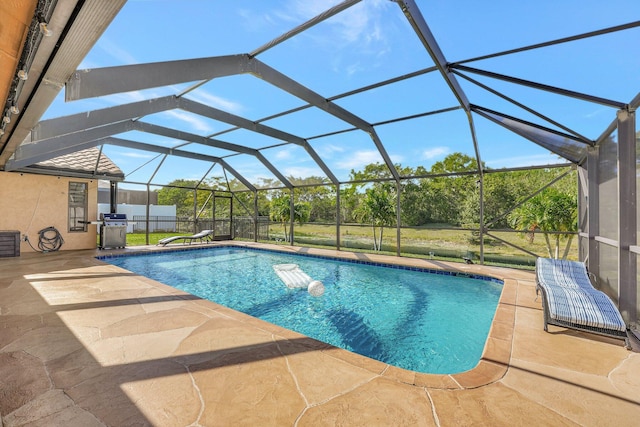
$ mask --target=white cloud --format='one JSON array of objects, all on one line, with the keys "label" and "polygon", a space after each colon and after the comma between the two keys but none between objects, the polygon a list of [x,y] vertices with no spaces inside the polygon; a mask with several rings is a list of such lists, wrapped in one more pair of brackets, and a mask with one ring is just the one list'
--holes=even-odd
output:
[{"label": "white cloud", "polygon": [[400,164],[403,162],[404,158],[402,155],[392,154],[389,155],[389,156],[392,163],[395,164]]},{"label": "white cloud", "polygon": [[121,152],[117,155],[124,157],[133,158],[148,159],[153,157],[157,155],[158,154],[152,153],[132,152]]},{"label": "white cloud", "polygon": [[345,67],[346,73],[350,76],[364,70],[365,68],[361,66],[359,62],[356,62],[356,63],[349,65]]},{"label": "white cloud", "polygon": [[564,163],[568,162],[557,155],[552,153],[542,154],[524,156],[526,155],[487,160],[489,159],[482,159],[488,167],[495,168],[502,168],[504,167],[509,168],[536,165],[540,165]]},{"label": "white cloud", "polygon": [[[343,42],[351,43],[359,41],[360,42],[368,43],[385,40],[379,24],[381,17],[389,6],[389,0],[370,0],[358,3],[339,13],[326,21],[340,36]],[[296,16],[300,19],[308,20],[316,16],[339,3],[339,1],[322,1],[292,0],[289,4],[289,10],[291,10],[291,14]]]},{"label": "white cloud", "polygon": [[128,65],[137,64],[140,62],[134,56],[124,49],[114,43],[106,37],[101,37],[97,43],[97,47],[104,51],[106,54],[115,59],[122,65]]},{"label": "white cloud", "polygon": [[345,151],[344,147],[332,144],[327,144],[317,147],[316,146],[316,151],[321,157],[326,158],[332,158],[335,153],[342,153]]},{"label": "white cloud", "polygon": [[337,167],[341,169],[349,170],[353,169],[358,171],[368,164],[375,163],[379,163],[383,161],[380,154],[377,150],[363,150],[361,151],[356,151],[350,156],[337,163]]},{"label": "white cloud", "polygon": [[[306,44],[314,43],[332,52],[333,56],[337,61],[334,65],[335,72],[345,72],[348,76],[365,70],[356,62],[352,63],[353,49],[357,52],[366,52],[380,57],[384,56],[391,51],[391,44],[388,40],[382,25],[389,13],[389,8],[398,7],[388,0],[369,0],[360,2],[323,21],[323,32],[305,32]],[[341,0],[288,0],[280,9],[262,13],[258,13],[248,9],[239,9],[238,13],[243,19],[243,25],[246,31],[255,32],[274,27],[281,33],[290,30],[330,9],[341,2]],[[350,51],[343,59],[337,51],[344,49]]]},{"label": "white cloud", "polygon": [[585,118],[589,118],[589,119],[600,115],[604,113],[606,113],[608,114],[610,110],[606,108],[599,108],[585,115]]},{"label": "white cloud", "polygon": [[238,114],[244,110],[244,108],[241,104],[207,92],[202,90],[197,90],[188,94],[188,98],[201,103],[206,104],[219,109],[232,113]]},{"label": "white cloud", "polygon": [[[358,3],[327,19],[324,23],[332,29],[332,34],[325,33],[325,39],[316,38],[316,42],[322,42],[334,48],[340,44],[351,43],[359,43],[365,45],[376,43],[387,43],[380,24],[389,7],[395,7],[387,0],[370,0]],[[256,16],[245,9],[238,11],[246,20],[255,23],[257,21],[273,23],[276,19],[282,22],[299,25],[331,8],[341,2],[337,0],[324,1],[290,0],[284,8],[271,14]],[[335,42],[338,35],[338,43]]]},{"label": "white cloud", "polygon": [[205,120],[199,117],[189,113],[179,110],[169,110],[171,111],[166,111],[160,114],[165,115],[177,120],[188,123],[195,131],[206,133],[210,133],[213,131],[213,127]]},{"label": "white cloud", "polygon": [[131,92],[127,92],[114,94],[108,97],[109,98],[105,97],[106,100],[111,101],[116,104],[130,103],[140,101],[146,99],[142,91],[133,91]]},{"label": "white cloud", "polygon": [[277,23],[281,21],[289,21],[292,19],[285,14],[277,12],[273,13],[259,13],[251,9],[242,8],[237,10],[238,15],[242,18],[243,29],[248,32],[257,32],[262,31],[266,28],[277,26]]},{"label": "white cloud", "polygon": [[288,148],[284,148],[276,152],[275,157],[276,159],[281,160],[288,160],[292,158],[292,155],[291,150],[287,149]]},{"label": "white cloud", "polygon": [[291,166],[283,169],[284,176],[290,177],[289,176],[296,178],[304,178],[312,176],[325,176],[325,175],[320,168],[316,167]]},{"label": "white cloud", "polygon": [[422,154],[422,158],[424,159],[428,159],[428,160],[441,157],[450,153],[450,151],[448,147],[440,146],[438,147],[434,147],[423,151]]},{"label": "white cloud", "polygon": [[318,0],[313,1],[303,0],[291,0],[286,8],[289,12],[289,14],[297,17],[297,20],[301,19],[307,20],[317,15],[334,6],[340,2],[339,0],[324,0],[326,1]]}]

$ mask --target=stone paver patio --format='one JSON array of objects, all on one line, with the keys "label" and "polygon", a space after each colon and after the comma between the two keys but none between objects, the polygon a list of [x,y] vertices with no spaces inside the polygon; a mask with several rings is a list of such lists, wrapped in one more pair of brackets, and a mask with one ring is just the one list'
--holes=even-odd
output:
[{"label": "stone paver patio", "polygon": [[[330,346],[96,260],[99,251],[70,251],[0,259],[0,426],[237,426],[316,426],[325,425],[360,426],[560,425],[633,426],[640,422],[640,354],[625,349],[622,341],[551,327],[549,334],[543,331],[540,299],[536,300],[534,274],[528,271],[294,247],[272,246],[277,249],[480,273],[504,279],[505,285],[482,360],[475,369],[457,375],[430,375],[410,372]],[[154,248],[126,248],[132,252]]]}]

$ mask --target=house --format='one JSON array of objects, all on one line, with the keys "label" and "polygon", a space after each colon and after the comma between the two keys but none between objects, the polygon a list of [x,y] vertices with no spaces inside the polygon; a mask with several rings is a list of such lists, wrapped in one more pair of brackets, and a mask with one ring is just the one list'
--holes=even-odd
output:
[{"label": "house", "polygon": [[[124,177],[123,172],[97,148],[92,148],[44,161],[15,172],[0,172],[0,200],[0,231],[7,230],[18,231],[20,235],[20,251],[33,251],[29,244],[38,250],[39,231],[52,226],[60,233],[64,241],[61,250],[93,249],[97,247],[96,232],[96,225],[86,223],[97,219],[98,193],[98,180],[106,180],[114,182],[121,181]],[[29,242],[24,240],[24,236],[28,236]]]}]

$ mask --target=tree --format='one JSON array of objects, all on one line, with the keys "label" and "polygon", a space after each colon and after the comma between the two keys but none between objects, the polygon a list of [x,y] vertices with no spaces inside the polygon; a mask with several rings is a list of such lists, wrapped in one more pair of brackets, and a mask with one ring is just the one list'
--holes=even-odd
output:
[{"label": "tree", "polygon": [[295,201],[306,202],[310,208],[309,217],[308,222],[331,222],[335,221],[336,215],[336,204],[335,187],[330,185],[312,185],[320,183],[329,183],[328,178],[312,176],[307,178],[299,178],[289,177],[290,181],[302,186],[295,189]]},{"label": "tree", "polygon": [[161,205],[176,205],[176,215],[184,217],[192,217],[194,209],[194,189],[199,182],[195,180],[187,180],[179,179],[173,181],[168,184],[169,186],[161,188],[157,191],[158,195],[158,203]]},{"label": "tree", "polygon": [[[384,227],[394,225],[395,215],[395,210],[394,197],[392,193],[382,186],[373,186],[365,191],[363,202],[358,208],[356,216],[363,222],[371,224],[373,233],[374,250],[380,251],[382,247],[383,233]],[[379,228],[379,238],[378,240],[377,231]]]},{"label": "tree", "polygon": [[[515,229],[526,230],[526,235],[530,242],[534,241],[536,231],[542,231],[545,238],[549,257],[559,258],[560,239],[566,237],[567,241],[562,258],[566,259],[573,239],[573,234],[577,229],[577,204],[575,196],[552,187],[546,189],[518,207],[508,216],[510,225]],[[553,248],[548,233],[550,231],[566,232],[555,234],[555,248]]]},{"label": "tree", "polygon": [[[445,223],[457,226],[465,222],[478,222],[464,215],[464,207],[466,202],[473,207],[477,205],[479,210],[479,200],[476,195],[477,189],[476,183],[477,175],[449,175],[420,180],[420,191],[425,194],[429,222]],[[463,172],[478,172],[478,166],[475,158],[459,152],[455,152],[447,156],[441,161],[434,163],[430,170],[430,174],[440,174],[444,175]],[[477,202],[472,201],[475,195]]]},{"label": "tree", "polygon": [[[288,195],[281,195],[271,200],[270,209],[270,216],[271,220],[279,222],[283,225],[285,241],[292,242],[292,236],[289,236],[288,230],[288,226],[291,217],[290,196]],[[300,224],[308,221],[310,212],[310,207],[308,202],[294,202],[294,220]]]}]

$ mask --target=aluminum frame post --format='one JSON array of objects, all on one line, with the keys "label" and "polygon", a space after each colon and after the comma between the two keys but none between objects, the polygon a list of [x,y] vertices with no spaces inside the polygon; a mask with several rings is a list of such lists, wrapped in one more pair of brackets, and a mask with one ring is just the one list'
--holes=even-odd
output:
[{"label": "aluminum frame post", "polygon": [[257,190],[253,192],[254,194],[254,242],[257,242],[258,240],[259,225],[258,224],[258,194]]},{"label": "aluminum frame post", "polygon": [[600,202],[598,182],[598,178],[599,148],[595,147],[593,148],[588,148],[587,159],[587,177],[588,181],[587,185],[588,193],[588,228],[587,232],[588,236],[588,247],[587,251],[588,261],[587,263],[589,271],[597,277],[600,277],[599,258],[599,243],[596,239],[600,232],[599,221],[600,223],[600,212],[599,208]]},{"label": "aluminum frame post", "polygon": [[194,198],[193,207],[193,218],[194,216],[193,223],[193,232],[194,234],[198,233],[197,228],[197,188],[194,188],[193,191]]},{"label": "aluminum frame post", "polygon": [[339,250],[341,249],[340,232],[341,215],[340,214],[341,207],[340,202],[340,183],[336,184],[336,249]]},{"label": "aluminum frame post", "polygon": [[397,241],[396,248],[396,256],[401,257],[401,205],[400,207],[401,201],[401,185],[399,179],[396,183],[396,194],[397,192],[396,200],[396,223],[397,221],[396,228]]},{"label": "aluminum frame post", "polygon": [[145,213],[146,211],[145,228],[145,238],[146,246],[150,244],[149,238],[150,224],[150,186],[147,182],[146,187],[146,208]]},{"label": "aluminum frame post", "polygon": [[290,231],[289,235],[290,241],[290,245],[293,246],[294,244],[294,239],[293,235],[294,231],[294,218],[295,214],[294,195],[294,190],[292,187],[290,190]]},{"label": "aluminum frame post", "polygon": [[116,213],[117,211],[117,199],[118,185],[116,181],[110,181],[110,213]]},{"label": "aluminum frame post", "polygon": [[617,160],[618,172],[618,254],[618,301],[619,309],[626,322],[637,321],[637,254],[630,251],[630,247],[637,244],[636,163],[635,111],[624,109],[617,112],[618,129],[618,156]]},{"label": "aluminum frame post", "polygon": [[485,232],[484,217],[484,175],[480,174],[478,179],[479,195],[479,227],[480,263],[482,266],[484,263],[484,236]]},{"label": "aluminum frame post", "polygon": [[216,231],[216,200],[215,193],[212,189],[213,198],[212,199],[212,219],[213,223],[212,225],[213,229],[213,233],[212,237],[215,241]]}]

